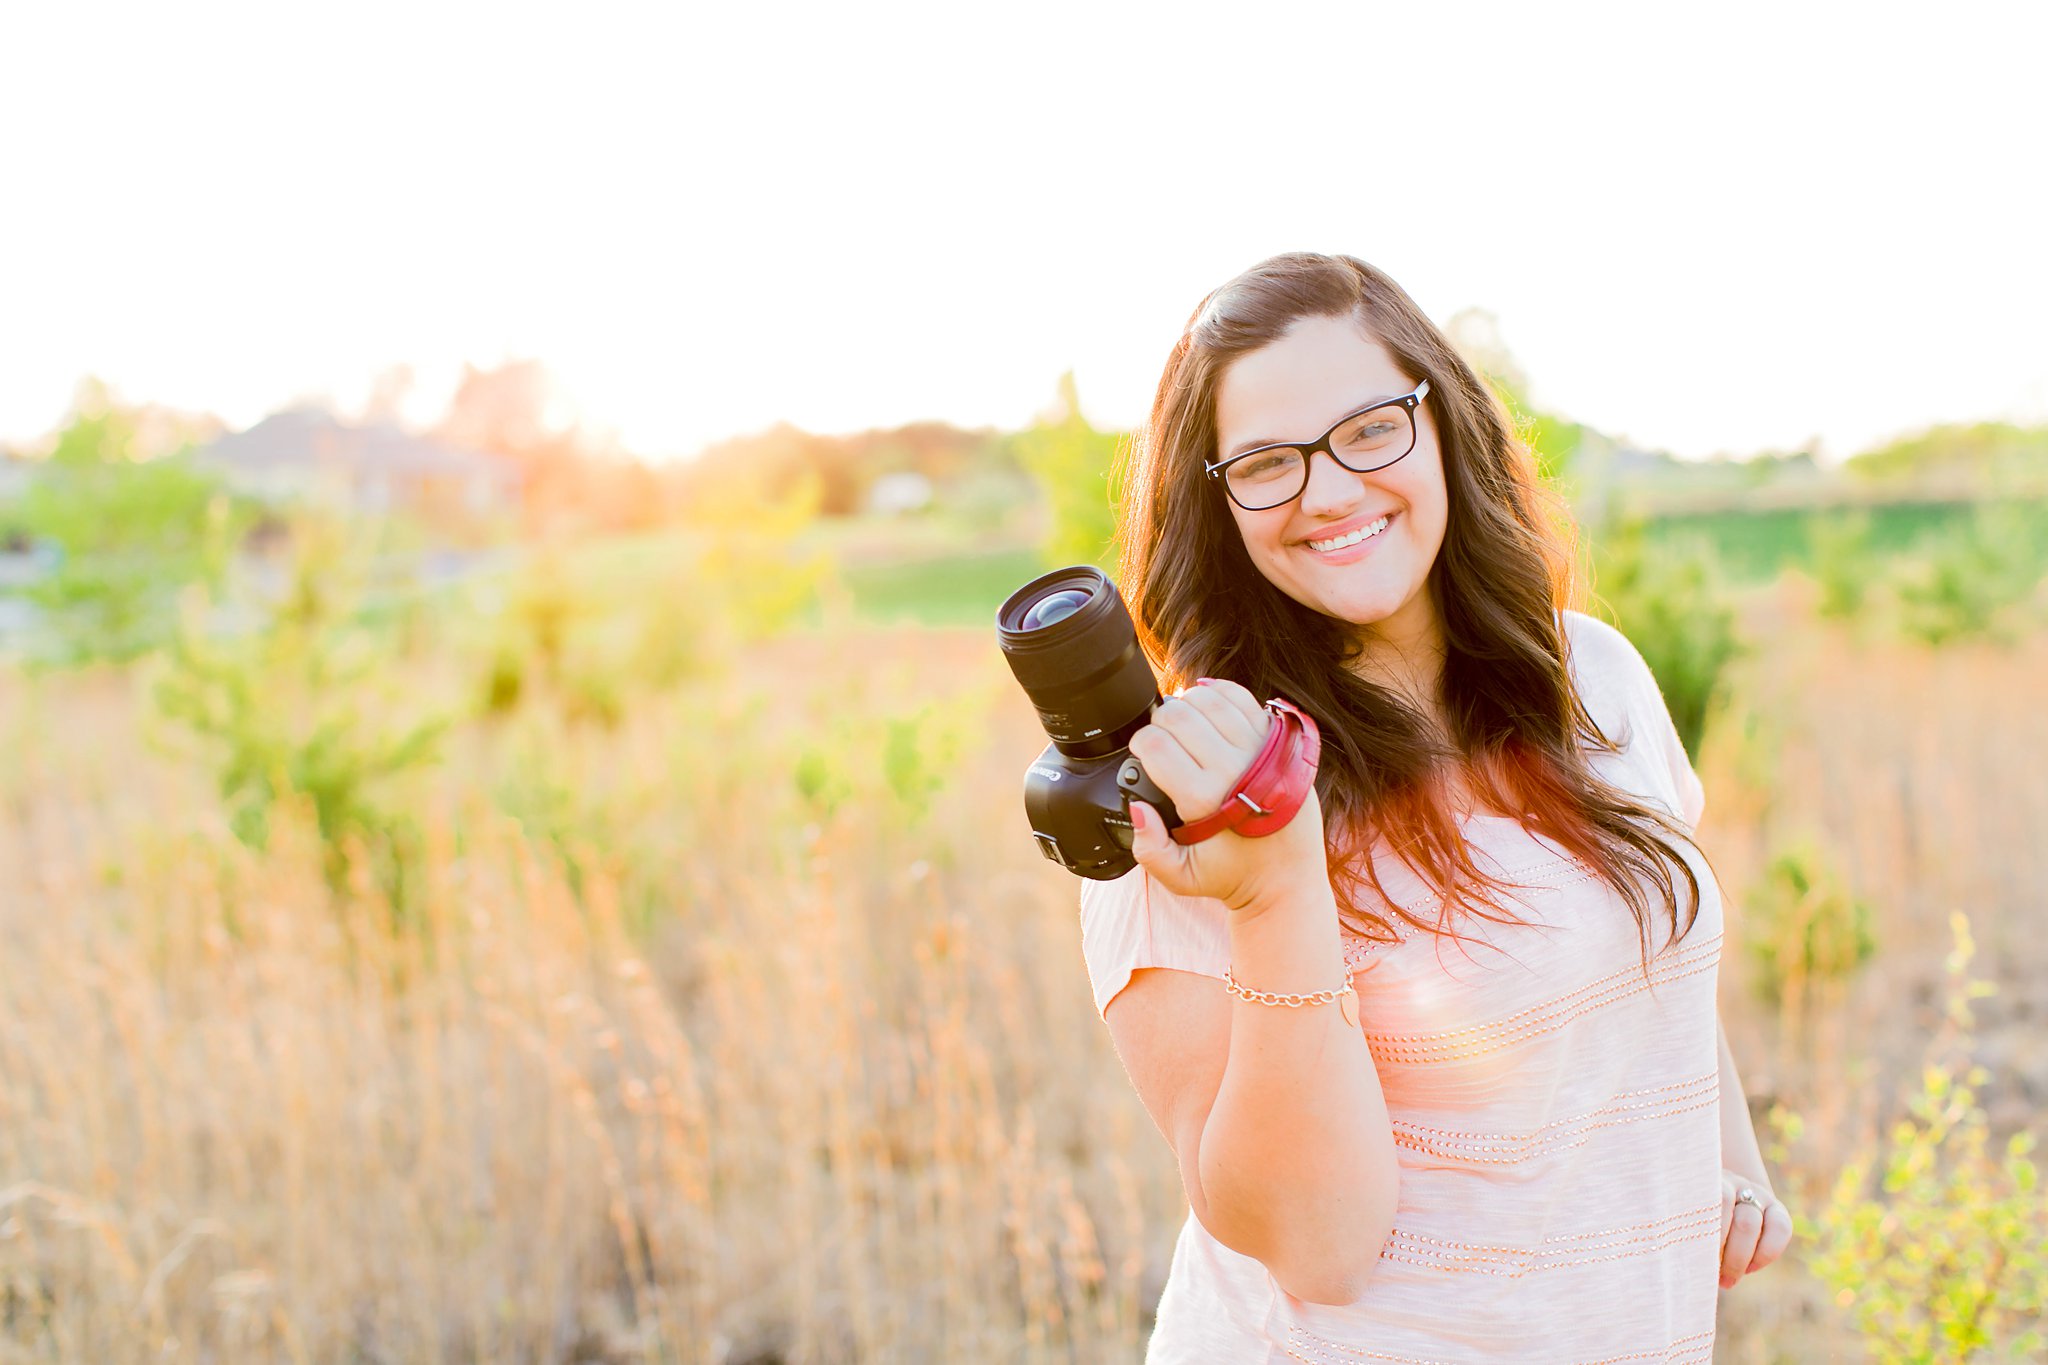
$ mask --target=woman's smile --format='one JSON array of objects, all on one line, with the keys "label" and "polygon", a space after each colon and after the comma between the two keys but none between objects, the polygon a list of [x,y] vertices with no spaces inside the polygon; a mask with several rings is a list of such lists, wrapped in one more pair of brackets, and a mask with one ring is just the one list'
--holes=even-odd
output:
[{"label": "woman's smile", "polygon": [[1355,521],[1301,542],[1319,563],[1330,565],[1350,564],[1364,558],[1378,547],[1398,513],[1391,512],[1369,521]]}]

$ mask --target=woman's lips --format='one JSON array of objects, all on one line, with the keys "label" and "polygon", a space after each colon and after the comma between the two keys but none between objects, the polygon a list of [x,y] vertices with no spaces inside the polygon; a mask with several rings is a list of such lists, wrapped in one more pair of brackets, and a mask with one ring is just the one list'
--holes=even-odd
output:
[{"label": "woman's lips", "polygon": [[1330,565],[1348,564],[1361,559],[1372,553],[1387,536],[1395,529],[1400,512],[1388,514],[1386,526],[1378,533],[1352,545],[1333,551],[1323,552],[1304,542],[1303,547],[1305,552],[1319,563]]}]

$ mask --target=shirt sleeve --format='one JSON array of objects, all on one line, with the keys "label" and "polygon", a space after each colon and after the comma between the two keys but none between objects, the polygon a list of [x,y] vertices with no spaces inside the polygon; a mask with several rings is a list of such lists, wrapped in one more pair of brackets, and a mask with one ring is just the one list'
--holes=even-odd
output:
[{"label": "shirt sleeve", "polygon": [[1574,678],[1597,719],[1616,718],[1623,733],[1615,738],[1626,750],[1625,764],[1633,782],[1641,784],[1690,831],[1696,828],[1706,801],[1703,787],[1687,755],[1654,674],[1639,650],[1621,631],[1603,621],[1575,610],[1561,613],[1571,638]]},{"label": "shirt sleeve", "polygon": [[1182,897],[1166,889],[1140,867],[1110,882],[1083,879],[1080,895],[1082,949],[1098,1012],[1106,1016],[1107,1006],[1138,968],[1162,966],[1222,979],[1229,963],[1228,908],[1219,899]]}]

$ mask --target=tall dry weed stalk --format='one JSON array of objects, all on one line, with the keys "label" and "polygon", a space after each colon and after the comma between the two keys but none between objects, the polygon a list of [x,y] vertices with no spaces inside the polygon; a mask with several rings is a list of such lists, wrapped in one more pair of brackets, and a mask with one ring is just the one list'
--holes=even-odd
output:
[{"label": "tall dry weed stalk", "polygon": [[[0,935],[10,947],[0,974],[0,1342],[21,1359],[809,1361],[1135,1357],[1175,1187],[1100,1036],[1078,968],[1068,887],[1047,880],[1021,832],[1005,840],[990,751],[947,760],[965,732],[984,733],[1000,664],[957,652],[867,671],[828,642],[823,656],[752,661],[775,705],[706,748],[704,717],[745,706],[732,681],[637,708],[618,729],[540,727],[566,792],[555,828],[531,827],[497,806],[512,729],[466,735],[422,811],[421,911],[408,922],[374,912],[382,893],[358,847],[337,890],[310,803],[281,795],[263,854],[235,839],[203,773],[141,742],[136,694],[117,678],[89,691],[0,679],[0,729],[23,747],[0,822]],[[874,728],[832,751],[849,797],[822,810],[793,781],[791,758],[830,723],[861,714]],[[911,706],[903,701],[916,667],[946,669],[966,690]],[[62,735],[97,740],[67,756]]]},{"label": "tall dry weed stalk", "polygon": [[[2048,786],[2036,776],[2048,754],[2048,713],[2035,703],[2033,682],[2048,665],[2048,637],[2037,633],[2008,648],[1984,642],[1933,649],[1817,621],[1797,582],[1788,579],[1748,603],[1746,629],[1759,651],[1736,668],[1732,705],[1711,728],[1700,768],[1709,794],[1705,836],[1729,901],[1729,951],[1724,959],[1722,1013],[1783,1197],[1807,1220],[1784,1261],[1723,1297],[1721,1359],[1857,1359],[1866,1348],[1854,1322],[1812,1269],[1814,1218],[1830,1199],[1838,1174],[1906,1111],[1895,1077],[1914,1074],[1942,1018],[1951,911],[1969,913],[1999,993],[1980,1007],[1976,1034],[1986,1081],[1978,1094],[1994,1141],[2039,1126],[2048,1110],[2048,1055],[2032,1022],[2048,1005],[2048,943],[2032,930],[2048,865]],[[1820,926],[1770,914],[1773,861],[1799,843],[1787,830],[1808,836],[1809,896],[1793,898]],[[1763,959],[1780,954],[1801,969],[1772,981]],[[1828,970],[1812,971],[1805,958],[1825,941]],[[1799,1116],[1790,1130],[1773,1125],[1773,1114]]]},{"label": "tall dry weed stalk", "polygon": [[[121,671],[38,679],[0,672],[0,1024],[0,1356],[30,1360],[698,1361],[1137,1360],[1184,1207],[1171,1155],[1132,1094],[1087,996],[1071,882],[1032,851],[1017,798],[1020,766],[1043,742],[983,633],[828,631],[747,645],[726,672],[630,680],[632,703],[602,723],[533,691],[455,730],[419,795],[419,913],[392,919],[362,848],[343,841],[346,876],[329,877],[315,811],[287,792],[262,855],[235,839],[208,773],[152,739],[145,694]],[[2030,917],[2048,873],[2047,713],[2032,701],[2048,638],[2008,651],[1867,646],[1819,629],[1798,602],[1755,601],[1731,693],[1778,738],[1741,746],[1742,724],[1708,727],[1706,839],[1732,905],[1723,1011],[1752,1097],[1808,1116],[1781,1154],[1779,1191],[1809,1214],[1893,1100],[1872,1080],[1916,1056],[1936,1018],[1948,909],[1968,905],[2001,990],[1978,1017],[1987,1130],[2000,1138],[2036,1120],[2048,1098],[2048,1062],[2033,1034],[2048,963]],[[1785,1046],[1784,1021],[1746,981],[1744,902],[1793,811],[1870,914],[1877,953],[1823,1004],[1827,1023]],[[1723,1359],[1853,1358],[1859,1338],[1795,1247],[1786,1262],[1726,1296]],[[403,665],[424,700],[462,695],[488,670],[440,646]]]}]

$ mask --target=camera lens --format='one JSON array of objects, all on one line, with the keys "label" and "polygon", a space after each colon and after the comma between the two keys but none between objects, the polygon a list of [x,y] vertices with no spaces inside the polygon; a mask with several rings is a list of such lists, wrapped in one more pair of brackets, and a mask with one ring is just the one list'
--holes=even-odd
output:
[{"label": "camera lens", "polygon": [[1135,627],[1115,586],[1094,566],[1080,565],[1047,573],[1016,591],[996,614],[999,644],[1012,671],[1038,711],[1047,735],[1062,752],[1074,758],[1100,757],[1120,749],[1145,724],[1158,697],[1157,681],[1138,643]]},{"label": "camera lens", "polygon": [[1089,598],[1088,594],[1072,589],[1052,593],[1035,601],[1024,614],[1021,624],[1025,630],[1035,630],[1059,621],[1085,605]]}]

